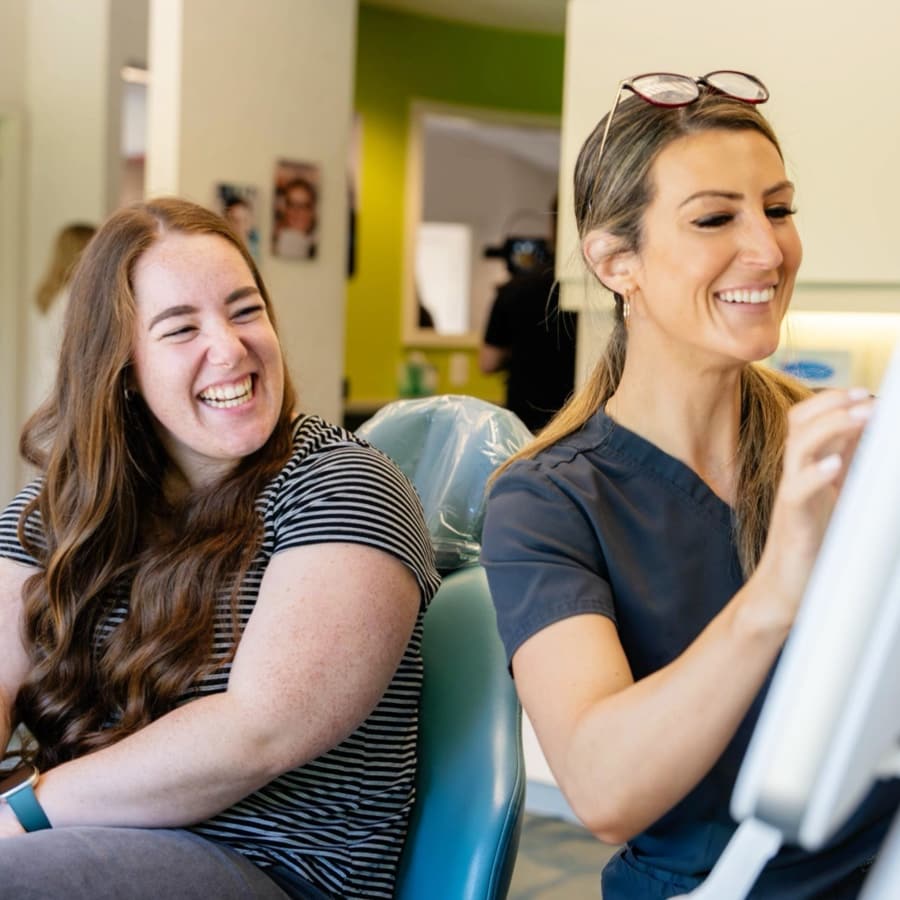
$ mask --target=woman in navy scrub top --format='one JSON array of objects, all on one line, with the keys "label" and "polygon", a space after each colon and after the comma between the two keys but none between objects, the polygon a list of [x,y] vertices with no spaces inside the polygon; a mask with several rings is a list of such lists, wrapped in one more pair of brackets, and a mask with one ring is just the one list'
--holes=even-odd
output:
[{"label": "woman in navy scrub top", "polygon": [[[773,668],[794,617],[842,482],[872,404],[866,390],[831,390],[812,396],[799,384],[756,363],[775,351],[803,252],[794,222],[794,194],[776,137],[757,107],[769,94],[753,76],[725,72],[701,79],[648,75],[623,84],[611,115],[602,119],[581,150],[575,172],[575,210],[585,264],[615,298],[615,326],[604,355],[582,389],[530,446],[507,464],[493,486],[485,524],[483,557],[518,692],[554,773],[573,810],[599,839],[624,846],[603,872],[603,900],[669,898],[696,887],[710,870],[736,828],[727,811],[731,792]],[[766,900],[856,897],[900,798],[896,785],[877,787],[827,848],[814,855],[788,845],[766,867],[749,896]]]}]

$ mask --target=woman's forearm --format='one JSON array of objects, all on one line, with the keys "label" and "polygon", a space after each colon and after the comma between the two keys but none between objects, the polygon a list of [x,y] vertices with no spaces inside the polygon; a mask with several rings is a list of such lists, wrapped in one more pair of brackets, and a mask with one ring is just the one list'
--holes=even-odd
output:
[{"label": "woman's forearm", "polygon": [[270,562],[256,606],[237,648],[226,691],[201,697],[170,712],[127,738],[51,770],[38,786],[38,797],[55,827],[76,824],[160,827],[176,827],[203,821],[255,791],[279,775],[316,758],[351,735],[376,706],[397,670],[415,624],[420,599],[418,584],[403,563],[381,551],[356,545],[327,543],[284,551]]},{"label": "woman's forearm", "polygon": [[116,744],[64,764],[42,775],[36,794],[54,827],[74,825],[97,825],[163,827],[187,826],[210,817],[256,790],[283,771],[301,763],[296,747],[288,751],[270,730],[260,726],[258,719],[226,692],[198,699],[177,709]]},{"label": "woman's forearm", "polygon": [[574,808],[596,834],[610,843],[620,843],[645,829],[689,793],[709,771],[729,743],[770,670],[787,634],[787,623],[766,615],[754,594],[760,587],[749,582],[680,657],[664,668],[591,705],[578,722],[564,762],[561,783]]}]

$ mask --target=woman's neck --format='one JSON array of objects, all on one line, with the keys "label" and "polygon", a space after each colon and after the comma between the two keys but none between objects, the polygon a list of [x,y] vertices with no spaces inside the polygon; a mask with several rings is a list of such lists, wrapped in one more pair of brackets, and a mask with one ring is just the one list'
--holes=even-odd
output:
[{"label": "woman's neck", "polygon": [[164,473],[162,485],[164,498],[169,504],[177,505],[182,501],[191,493],[193,489],[191,484],[183,472],[174,464],[170,464]]},{"label": "woman's neck", "polygon": [[741,403],[740,368],[700,370],[696,365],[644,365],[629,355],[618,387],[606,404],[606,413],[618,423],[651,442],[695,471],[719,497],[729,503],[733,503],[737,471],[737,458]]}]

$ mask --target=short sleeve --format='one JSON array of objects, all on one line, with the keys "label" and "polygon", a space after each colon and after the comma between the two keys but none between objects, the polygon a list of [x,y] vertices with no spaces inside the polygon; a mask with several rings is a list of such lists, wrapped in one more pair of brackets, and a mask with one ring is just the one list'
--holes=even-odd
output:
[{"label": "short sleeve", "polygon": [[[39,494],[41,481],[35,481],[24,488],[0,514],[0,556],[26,565],[35,566],[40,565],[29,552],[24,549],[19,541],[18,534],[19,522],[27,504]],[[34,512],[26,524],[26,533],[38,547],[45,548],[45,540],[38,513]]]},{"label": "short sleeve", "polygon": [[332,542],[359,543],[384,551],[399,559],[414,575],[421,591],[423,608],[430,602],[440,583],[434,561],[434,555],[419,499],[412,485],[392,461],[375,448],[351,441],[328,445],[305,458],[302,464],[290,473],[279,491],[273,508],[274,552],[317,543]]},{"label": "short sleeve", "polygon": [[615,621],[615,612],[607,568],[594,527],[577,502],[562,489],[534,460],[519,461],[497,479],[489,497],[483,534],[482,557],[497,615],[498,626],[509,660],[524,641],[551,624],[572,616],[588,613],[604,615]]}]

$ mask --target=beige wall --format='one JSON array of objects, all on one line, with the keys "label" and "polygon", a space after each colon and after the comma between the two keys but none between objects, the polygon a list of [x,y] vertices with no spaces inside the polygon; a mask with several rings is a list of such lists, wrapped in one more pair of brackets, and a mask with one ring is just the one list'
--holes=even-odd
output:
[{"label": "beige wall", "polygon": [[99,222],[115,207],[118,195],[122,91],[120,71],[123,64],[146,62],[148,0],[78,0],[77,7],[68,0],[27,0],[26,95],[29,142],[28,216],[30,221],[26,285],[30,294],[42,274],[51,245],[60,226],[77,219]]},{"label": "beige wall", "polygon": [[19,419],[18,408],[18,374],[20,367],[19,347],[21,343],[21,302],[22,256],[24,245],[22,238],[23,180],[23,112],[25,104],[25,62],[26,0],[4,0],[0,5],[0,320],[3,324],[0,328],[0,499],[4,503],[17,486],[17,464],[16,439]]},{"label": "beige wall", "polygon": [[[33,309],[32,297],[45,269],[59,228],[73,221],[101,222],[113,207],[117,194],[121,92],[119,69],[125,61],[144,54],[147,0],[80,0],[76,5],[67,0],[27,0],[20,32],[24,153],[20,174],[23,192],[19,323],[20,346],[15,421],[10,430],[14,435],[44,392],[47,379],[37,374],[52,371],[52,363],[36,359],[36,355],[51,357],[52,329]],[[26,474],[21,466],[12,478],[22,481]]]},{"label": "beige wall", "polygon": [[[178,193],[205,204],[213,203],[215,183],[225,181],[258,186],[261,218],[262,272],[273,298],[288,361],[300,392],[302,409],[340,419],[346,252],[346,161],[351,119],[357,4],[352,0],[269,0],[264,4],[250,4],[243,0],[152,0],[150,22],[150,65],[152,76],[149,99],[147,193]],[[273,167],[278,157],[319,163],[322,175],[319,209],[319,255],[313,261],[286,261],[269,255]]]},{"label": "beige wall", "polygon": [[22,198],[21,177],[23,166],[23,131],[22,116],[10,106],[0,106],[0,320],[3,324],[0,328],[0,496],[7,499],[17,486],[17,470],[18,390],[21,362],[22,324],[24,320],[21,297],[22,270],[21,261],[23,243],[21,237]]},{"label": "beige wall", "polygon": [[109,162],[107,144],[108,113],[107,90],[110,0],[79,0],[76,15],[70,0],[29,0],[26,48],[26,89],[30,178],[26,192],[28,227],[26,290],[30,298],[40,278],[59,227],[74,220],[100,221],[107,213],[106,175]]},{"label": "beige wall", "polygon": [[[47,262],[58,229],[72,220],[101,221],[113,205],[119,135],[119,66],[141,50],[141,14],[145,20],[147,0],[79,0],[77,5],[67,0],[3,0],[0,10],[0,145],[3,149],[0,195],[5,228],[0,230],[0,256],[5,260],[0,299],[3,306],[4,332],[2,362],[3,401],[0,416],[0,484],[6,497],[25,474],[16,462],[15,441],[21,424],[35,405],[32,374],[37,368],[30,349],[40,345],[36,334],[44,324],[33,311],[31,299]],[[128,26],[136,18],[137,28]]]},{"label": "beige wall", "polygon": [[26,0],[4,0],[0,5],[0,108],[20,105],[23,101],[25,78],[25,36]]}]

